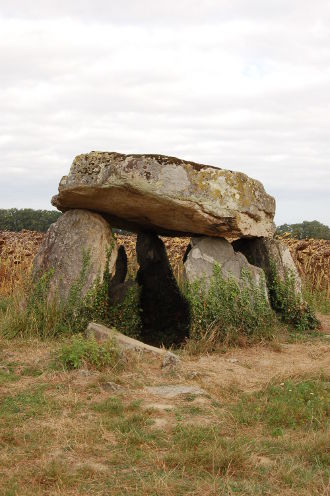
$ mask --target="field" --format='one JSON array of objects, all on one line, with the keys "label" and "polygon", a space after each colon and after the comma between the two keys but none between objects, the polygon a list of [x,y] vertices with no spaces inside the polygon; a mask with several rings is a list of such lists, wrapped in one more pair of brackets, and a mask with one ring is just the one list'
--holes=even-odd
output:
[{"label": "field", "polygon": [[[21,278],[22,272],[26,274],[31,269],[33,258],[38,251],[43,238],[43,234],[30,231],[23,231],[19,233],[0,231],[0,295],[10,294],[15,286],[16,281]],[[330,241],[324,240],[298,240],[283,236],[281,239],[287,244],[296,263],[301,276],[311,289],[324,291],[327,297],[330,298]],[[180,277],[182,266],[182,259],[190,238],[163,238],[165,243],[173,270],[176,276]],[[129,236],[117,235],[117,242],[124,245],[128,256],[131,274],[136,271],[135,243],[137,238],[133,235]]]},{"label": "field", "polygon": [[[70,338],[53,340],[28,339],[0,340],[0,495],[11,496],[114,495],[175,496],[185,495],[204,496],[274,496],[327,496],[329,492],[328,416],[329,412],[329,342],[330,328],[329,315],[320,315],[323,326],[321,334],[297,338],[279,339],[249,347],[224,347],[216,353],[191,355],[185,348],[180,351],[181,362],[177,368],[162,368],[160,360],[152,355],[127,353],[124,360],[114,356],[104,363],[77,358],[83,346]],[[4,301],[25,279],[42,239],[39,233],[0,233],[0,294]],[[329,293],[329,242],[310,240],[303,242],[286,239],[308,287],[307,294],[319,305]],[[188,239],[165,239],[174,272],[180,278],[182,258]],[[135,271],[134,237],[119,237],[118,241],[125,244],[129,256],[131,273]],[[174,395],[177,385],[194,388],[190,392]],[[175,388],[167,391],[148,389],[167,385]]]}]

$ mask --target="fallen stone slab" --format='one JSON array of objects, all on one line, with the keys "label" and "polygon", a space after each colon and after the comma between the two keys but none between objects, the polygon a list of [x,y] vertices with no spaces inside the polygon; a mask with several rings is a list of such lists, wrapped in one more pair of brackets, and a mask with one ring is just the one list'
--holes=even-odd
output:
[{"label": "fallen stone slab", "polygon": [[194,386],[186,385],[178,384],[180,385],[170,385],[160,386],[146,387],[145,390],[150,393],[164,398],[174,398],[181,395],[191,394],[196,396],[200,395],[204,395],[207,393],[198,386]]},{"label": "fallen stone slab", "polygon": [[114,339],[121,350],[130,350],[142,352],[148,352],[162,357],[165,363],[164,368],[167,363],[179,363],[180,359],[178,356],[164,348],[158,348],[147,344],[118,332],[115,328],[109,328],[101,324],[92,322],[88,324],[86,333],[88,338],[89,337],[93,336],[97,342],[103,342],[109,339]]},{"label": "fallen stone slab", "polygon": [[89,261],[86,269],[86,273],[81,292],[83,296],[92,287],[93,283],[98,276],[102,279],[107,259],[107,251],[111,252],[109,263],[109,272],[113,272],[117,256],[117,246],[109,225],[100,214],[84,210],[75,209],[67,212],[51,225],[44,238],[39,251],[34,260],[33,267],[33,274],[35,278],[50,270],[54,271],[49,286],[49,299],[56,295],[62,299],[66,298],[73,284],[79,280],[83,269],[84,254],[89,253]]},{"label": "fallen stone slab", "polygon": [[273,220],[275,212],[275,199],[266,193],[262,184],[244,174],[162,155],[127,155],[111,152],[100,152],[94,151],[87,154],[78,155],[74,160],[69,173],[60,180],[58,194],[52,200],[52,204],[62,211],[75,208],[82,208],[99,212],[106,216],[113,227],[124,228],[135,231],[151,229],[160,234],[169,235],[198,234],[210,236],[235,238],[260,236],[271,237],[276,229]]}]

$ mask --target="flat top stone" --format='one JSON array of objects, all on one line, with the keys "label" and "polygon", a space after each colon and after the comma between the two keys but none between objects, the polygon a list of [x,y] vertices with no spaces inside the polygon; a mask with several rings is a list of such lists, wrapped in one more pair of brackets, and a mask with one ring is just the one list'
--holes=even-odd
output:
[{"label": "flat top stone", "polygon": [[59,187],[59,193],[52,200],[53,205],[63,211],[74,208],[84,208],[102,213],[114,227],[126,228],[134,231],[150,229],[164,235],[186,235],[199,234],[218,237],[251,237],[260,236],[271,237],[275,229],[273,219],[275,212],[275,199],[265,192],[263,185],[258,181],[250,178],[245,174],[161,155],[127,155],[111,152],[92,152],[76,156],[67,176],[62,177]]}]

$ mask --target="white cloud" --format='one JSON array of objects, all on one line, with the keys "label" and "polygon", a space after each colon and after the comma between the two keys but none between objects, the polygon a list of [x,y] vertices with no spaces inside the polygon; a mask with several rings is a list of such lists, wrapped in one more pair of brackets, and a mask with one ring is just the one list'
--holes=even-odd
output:
[{"label": "white cloud", "polygon": [[244,172],[261,180],[267,189],[277,200],[277,222],[318,219],[329,224],[330,143],[329,139],[330,109],[330,5],[328,1],[317,0],[312,3],[305,0],[281,1],[194,1],[190,0],[153,2],[144,0],[62,2],[2,0],[0,10],[0,58],[1,64],[0,95],[1,207],[18,206],[47,208],[61,175],[67,173],[74,155],[92,150],[110,150],[123,152],[162,153]]}]

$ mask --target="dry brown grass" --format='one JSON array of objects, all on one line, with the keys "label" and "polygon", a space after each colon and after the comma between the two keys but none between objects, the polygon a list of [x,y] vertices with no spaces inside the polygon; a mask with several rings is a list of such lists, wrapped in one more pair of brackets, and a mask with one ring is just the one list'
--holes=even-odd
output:
[{"label": "dry brown grass", "polygon": [[[234,350],[224,355],[204,358],[202,363],[186,359],[176,373],[163,372],[157,357],[129,354],[126,368],[115,375],[111,368],[101,371],[86,369],[68,372],[51,367],[51,357],[58,344],[35,341],[0,341],[0,361],[3,368],[0,378],[0,493],[8,496],[71,495],[156,496],[193,495],[227,496],[237,494],[243,496],[279,494],[286,496],[325,496],[328,480],[326,465],[326,431],[320,423],[313,432],[300,425],[293,429],[286,426],[274,433],[263,419],[247,423],[242,422],[240,411],[231,407],[241,404],[252,412],[251,402],[242,395],[243,390],[267,390],[267,385],[272,379],[264,374],[266,357],[253,349],[245,350],[242,359],[259,373],[257,388],[247,387],[239,355],[238,362],[230,362]],[[282,363],[275,363],[272,377],[277,386],[291,377],[293,355],[306,373],[300,376],[297,369],[294,381],[300,383],[313,378],[317,381],[314,396],[323,380],[320,374],[325,362],[313,360],[306,349],[291,345],[290,357],[284,351]],[[179,383],[199,385],[208,393],[201,397],[187,396],[165,399],[152,395],[144,386]],[[114,393],[104,388],[110,380],[125,388]],[[263,402],[252,392],[252,405],[263,408]],[[316,363],[317,369],[307,369],[305,364]],[[189,373],[193,370],[200,372],[192,379]],[[266,351],[269,360],[276,352]],[[284,371],[283,362],[289,366]]]},{"label": "dry brown grass", "polygon": [[[10,295],[14,288],[31,270],[33,259],[38,251],[44,235],[40,233],[29,231],[24,231],[17,233],[0,231],[0,295]],[[283,236],[281,238],[289,247],[301,275],[314,290],[325,290],[330,299],[330,240],[298,240]],[[163,237],[174,273],[180,281],[182,274],[182,260],[190,238],[176,238]],[[129,273],[134,277],[137,267],[135,249],[136,235],[117,235],[117,242],[124,245],[128,256],[129,266]]]},{"label": "dry brown grass", "polygon": [[33,260],[38,251],[43,238],[43,234],[36,232],[24,230],[18,233],[6,231],[0,231],[0,295],[7,296],[11,294],[16,287],[22,284],[25,278],[31,271]]},{"label": "dry brown grass", "polygon": [[307,280],[314,290],[325,290],[327,294],[328,298],[330,298],[330,240],[308,239],[310,240],[299,240],[286,236],[280,237],[289,247],[292,256],[302,277]]}]

